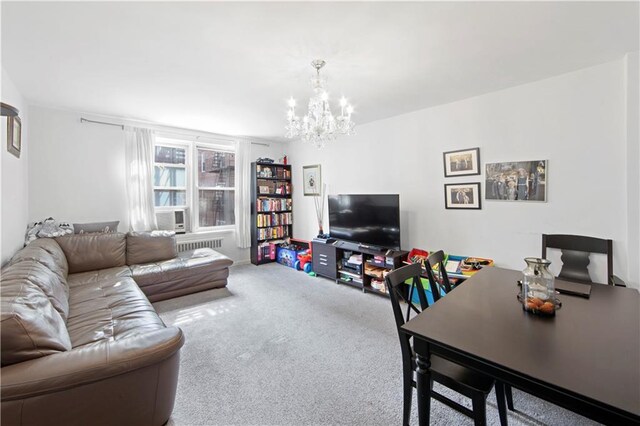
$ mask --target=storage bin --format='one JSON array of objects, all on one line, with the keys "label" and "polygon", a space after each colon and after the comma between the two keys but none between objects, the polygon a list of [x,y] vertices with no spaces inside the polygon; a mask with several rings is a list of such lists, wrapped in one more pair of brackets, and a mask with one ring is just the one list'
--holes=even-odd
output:
[{"label": "storage bin", "polygon": [[285,248],[278,246],[276,254],[276,262],[288,267],[295,268],[295,263],[298,259],[297,255],[305,251],[307,249],[292,250],[294,249]]},{"label": "storage bin", "polygon": [[[421,278],[421,282],[426,294],[427,300],[430,306],[434,303],[433,294],[431,290],[429,282],[427,278]],[[412,303],[418,307],[420,307],[420,301],[417,289],[414,289],[411,300]],[[409,288],[406,290],[409,292],[411,291],[411,286],[413,286],[413,279],[410,279],[405,282]],[[445,295],[441,290],[441,297]]]}]

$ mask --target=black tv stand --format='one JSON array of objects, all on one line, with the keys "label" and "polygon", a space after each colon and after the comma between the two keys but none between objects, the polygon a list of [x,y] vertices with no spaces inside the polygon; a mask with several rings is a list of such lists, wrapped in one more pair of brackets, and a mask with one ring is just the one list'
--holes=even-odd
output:
[{"label": "black tv stand", "polygon": [[371,250],[376,251],[381,253],[387,251],[381,247],[370,245],[359,244],[358,248],[360,249]]},{"label": "black tv stand", "polygon": [[[337,240],[334,244],[329,244],[318,241],[312,241],[312,255],[314,272],[318,275],[334,280],[340,284],[346,284],[360,289],[364,292],[387,295],[385,291],[380,290],[372,286],[372,280],[379,279],[367,273],[366,269],[371,266],[387,270],[393,270],[403,265],[402,261],[406,259],[408,252],[401,250],[389,250],[382,248],[350,241]],[[345,267],[341,260],[353,254],[362,255],[362,266],[360,271]]]}]

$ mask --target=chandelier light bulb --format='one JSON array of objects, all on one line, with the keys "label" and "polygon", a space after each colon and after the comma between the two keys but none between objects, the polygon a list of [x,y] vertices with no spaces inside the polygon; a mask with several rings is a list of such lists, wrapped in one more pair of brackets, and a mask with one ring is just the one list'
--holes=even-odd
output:
[{"label": "chandelier light bulb", "polygon": [[288,101],[289,109],[287,115],[288,122],[285,127],[286,131],[285,137],[290,138],[298,137],[313,144],[319,148],[323,147],[327,141],[334,140],[340,135],[352,135],[355,125],[351,120],[351,115],[354,110],[344,95],[339,99],[340,115],[336,117],[332,114],[329,102],[329,95],[324,86],[326,82],[320,76],[320,70],[327,64],[322,60],[314,60],[311,64],[316,71],[316,75],[311,79],[313,93],[308,103],[308,112],[302,116],[302,121],[295,113],[295,101],[292,96]]}]

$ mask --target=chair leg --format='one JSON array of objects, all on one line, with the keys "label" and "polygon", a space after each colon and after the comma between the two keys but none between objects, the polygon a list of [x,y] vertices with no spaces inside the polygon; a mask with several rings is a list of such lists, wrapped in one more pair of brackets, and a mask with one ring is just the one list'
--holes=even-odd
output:
[{"label": "chair leg", "polygon": [[474,417],[474,426],[486,426],[486,395],[480,392],[476,392],[472,398],[472,405]]},{"label": "chair leg", "polygon": [[410,422],[412,400],[413,382],[413,371],[410,369],[404,369],[403,374],[403,391],[404,395],[403,408],[403,426],[409,426]]},{"label": "chair leg", "polygon": [[504,384],[505,391],[507,403],[507,406],[510,411],[515,411],[513,402],[512,389],[510,385]]},{"label": "chair leg", "polygon": [[500,423],[501,426],[507,426],[508,423],[505,400],[505,388],[508,386],[498,380],[495,385],[496,397],[499,415]]}]

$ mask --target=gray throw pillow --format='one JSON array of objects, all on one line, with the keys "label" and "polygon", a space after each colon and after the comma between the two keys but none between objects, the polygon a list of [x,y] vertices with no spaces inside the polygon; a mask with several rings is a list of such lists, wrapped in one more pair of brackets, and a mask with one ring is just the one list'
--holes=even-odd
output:
[{"label": "gray throw pillow", "polygon": [[107,222],[103,222],[87,223],[80,224],[74,223],[73,226],[75,234],[92,233],[114,233],[118,231],[119,221],[111,221]]}]

